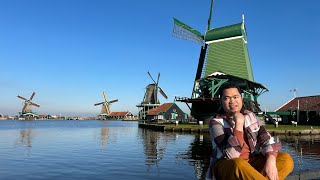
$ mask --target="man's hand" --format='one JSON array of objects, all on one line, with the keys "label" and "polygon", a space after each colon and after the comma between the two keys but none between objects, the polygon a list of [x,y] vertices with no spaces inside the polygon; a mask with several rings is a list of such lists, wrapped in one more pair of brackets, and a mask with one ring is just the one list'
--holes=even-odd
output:
[{"label": "man's hand", "polygon": [[276,157],[272,155],[269,155],[266,162],[264,169],[264,170],[266,174],[270,180],[277,180],[279,179],[278,175],[278,171],[276,165]]},{"label": "man's hand", "polygon": [[245,119],[242,113],[238,112],[237,112],[233,114],[233,119],[235,123],[235,129],[242,132],[243,131],[244,123],[244,119]]}]

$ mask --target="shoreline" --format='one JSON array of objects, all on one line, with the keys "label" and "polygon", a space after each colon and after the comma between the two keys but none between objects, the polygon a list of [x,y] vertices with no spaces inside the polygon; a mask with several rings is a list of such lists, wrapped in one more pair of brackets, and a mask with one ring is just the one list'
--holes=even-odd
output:
[{"label": "shoreline", "polygon": [[308,170],[301,172],[297,172],[289,174],[286,178],[286,180],[301,180],[316,179],[320,179],[320,169],[315,169],[313,170]]},{"label": "shoreline", "polygon": [[[141,128],[149,129],[157,131],[166,132],[173,132],[200,133],[209,133],[209,132],[208,128],[202,126],[201,128],[200,124],[198,128],[191,127],[193,128],[187,127],[179,127],[179,125],[178,125],[174,127],[163,125],[151,124],[139,123],[138,127]],[[286,135],[290,136],[308,135],[320,135],[320,131],[316,129],[294,130],[271,130],[267,128],[268,132],[272,135]]]}]

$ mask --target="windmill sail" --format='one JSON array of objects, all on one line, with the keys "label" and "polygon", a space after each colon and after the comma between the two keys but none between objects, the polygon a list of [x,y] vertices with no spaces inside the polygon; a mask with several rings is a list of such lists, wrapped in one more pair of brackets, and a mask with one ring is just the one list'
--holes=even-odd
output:
[{"label": "windmill sail", "polygon": [[163,90],[159,87],[159,91],[167,100],[168,98],[168,97]]},{"label": "windmill sail", "polygon": [[22,112],[27,112],[27,108],[29,113],[30,112],[30,108],[28,108],[28,104],[29,103],[25,102],[23,108],[22,107]]},{"label": "windmill sail", "polygon": [[29,99],[27,99],[23,97],[18,95],[17,97],[23,100],[27,101]]},{"label": "windmill sail", "polygon": [[202,34],[200,32],[189,26],[174,18],[174,25],[173,32],[173,36],[181,39],[190,40],[197,43],[201,45],[204,45],[204,42]]}]

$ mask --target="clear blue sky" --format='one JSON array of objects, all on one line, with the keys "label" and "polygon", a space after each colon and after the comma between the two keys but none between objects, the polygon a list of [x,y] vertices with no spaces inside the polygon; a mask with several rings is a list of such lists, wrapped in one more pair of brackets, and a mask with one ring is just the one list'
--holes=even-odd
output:
[{"label": "clear blue sky", "polygon": [[[0,0],[0,114],[16,115],[21,110],[23,101],[15,96],[20,95],[28,98],[34,90],[37,93],[33,100],[42,107],[32,109],[40,114],[78,115],[82,116],[97,115],[101,109],[92,105],[103,100],[102,91],[106,90],[109,101],[118,97],[119,101],[111,106],[111,111],[120,111],[129,110],[137,114],[136,105],[142,101],[146,85],[152,82],[147,73],[148,69],[156,79],[157,72],[161,72],[160,85],[170,99],[159,98],[161,102],[172,102],[175,96],[183,96],[190,97],[197,66],[200,48],[198,44],[172,37],[173,21],[174,17],[197,29],[201,32],[205,31],[211,0],[134,0],[119,0],[115,1],[97,0]],[[212,27],[218,27],[241,22],[241,15],[244,14],[248,37],[248,44],[255,81],[264,84],[270,91],[262,95],[259,100],[262,109],[274,110],[294,96],[288,90],[298,88],[297,96],[320,95],[319,69],[320,51],[319,47],[320,37],[319,9],[320,1],[314,0],[299,1],[295,0],[270,0],[256,1],[234,0],[215,0],[213,15]],[[187,112],[187,106],[182,103],[177,104]]]}]

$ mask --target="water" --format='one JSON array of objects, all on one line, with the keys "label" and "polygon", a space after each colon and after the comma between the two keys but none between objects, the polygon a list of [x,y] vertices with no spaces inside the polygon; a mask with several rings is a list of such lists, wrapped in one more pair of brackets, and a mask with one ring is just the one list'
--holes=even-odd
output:
[{"label": "water", "polygon": [[[205,174],[209,161],[209,156],[211,152],[209,135],[189,134],[167,133],[156,132],[139,128],[137,122],[88,120],[86,121],[25,121],[11,120],[9,121],[0,121],[0,179],[22,179],[26,180],[33,179],[151,179],[204,179]],[[295,163],[295,167],[294,171],[298,172],[310,169],[320,168],[319,153],[320,155],[320,138],[309,138],[305,139],[296,137],[278,137],[283,144],[283,151],[289,152],[293,156]]]}]

